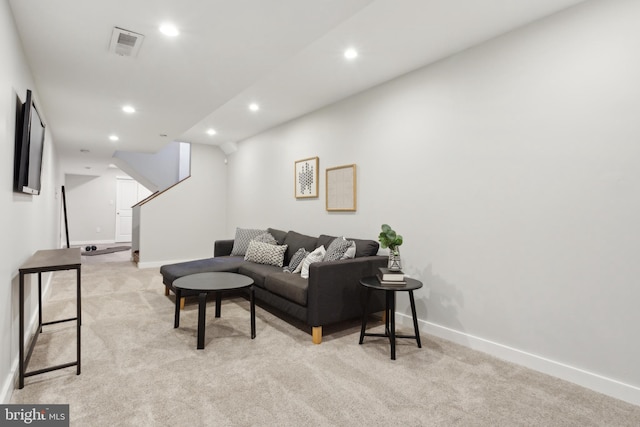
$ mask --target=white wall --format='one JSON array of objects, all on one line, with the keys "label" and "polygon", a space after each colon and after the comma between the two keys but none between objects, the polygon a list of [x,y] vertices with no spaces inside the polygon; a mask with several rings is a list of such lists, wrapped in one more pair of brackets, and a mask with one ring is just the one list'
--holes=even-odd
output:
[{"label": "white wall", "polygon": [[[290,229],[309,234],[325,233],[375,239],[381,223],[388,223],[406,238],[402,251],[405,270],[426,285],[416,296],[422,329],[640,405],[640,343],[637,339],[639,310],[640,186],[640,50],[639,1],[612,0],[589,2],[415,72],[238,144],[238,152],[229,157],[228,235],[238,226]],[[358,170],[358,212],[329,215],[325,210],[325,168],[356,162]],[[321,159],[320,197],[313,200],[296,200],[293,195],[293,161],[317,155]],[[398,313],[409,314],[407,299],[399,301]]]},{"label": "white wall", "polygon": [[139,268],[157,267],[169,263],[211,257],[213,253],[214,241],[229,237],[226,233],[226,167],[222,151],[216,146],[191,144],[191,176],[177,185],[167,190],[139,207]]},{"label": "white wall", "polygon": [[184,161],[183,156],[188,153],[188,144],[180,142],[174,141],[167,144],[159,151],[155,153],[145,153],[125,151],[116,151],[113,156],[114,162],[123,170],[128,173],[151,191],[161,191],[169,187],[177,182],[184,177]]},{"label": "white wall", "polygon": [[[131,178],[119,169],[109,169],[100,176],[65,174],[65,187],[70,245],[76,245],[110,243],[114,243],[116,238],[117,178]],[[149,194],[147,190],[138,184],[142,189],[139,193],[138,200],[142,200]]]},{"label": "white wall", "polygon": [[[1,164],[0,187],[0,207],[2,214],[0,248],[0,325],[0,402],[7,403],[17,374],[19,333],[19,311],[18,298],[19,286],[18,269],[36,250],[59,247],[61,199],[60,194],[61,178],[58,171],[58,164],[50,131],[46,130],[42,168],[42,186],[40,195],[36,196],[13,193],[13,171],[16,101],[16,95],[24,101],[27,89],[32,89],[43,121],[47,124],[46,112],[39,101],[35,85],[24,55],[7,1],[0,1],[0,77],[0,160]],[[32,321],[37,312],[37,277],[25,287],[27,320]],[[44,280],[50,275],[43,275]]]}]

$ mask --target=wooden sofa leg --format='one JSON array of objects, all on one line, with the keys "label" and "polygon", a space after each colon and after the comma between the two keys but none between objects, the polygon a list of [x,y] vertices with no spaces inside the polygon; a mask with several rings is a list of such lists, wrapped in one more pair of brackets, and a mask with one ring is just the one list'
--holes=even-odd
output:
[{"label": "wooden sofa leg", "polygon": [[386,309],[384,312],[383,310],[381,317],[381,321],[384,323],[386,323],[387,314]]},{"label": "wooden sofa leg", "polygon": [[315,326],[313,327],[312,328],[312,342],[315,344],[321,344],[322,340],[322,326]]},{"label": "wooden sofa leg", "polygon": [[181,297],[183,298],[180,298],[180,308],[181,310],[184,309],[185,303],[185,297]]},{"label": "wooden sofa leg", "polygon": [[168,286],[165,286],[165,290],[164,294],[165,296],[169,296],[170,290]]}]

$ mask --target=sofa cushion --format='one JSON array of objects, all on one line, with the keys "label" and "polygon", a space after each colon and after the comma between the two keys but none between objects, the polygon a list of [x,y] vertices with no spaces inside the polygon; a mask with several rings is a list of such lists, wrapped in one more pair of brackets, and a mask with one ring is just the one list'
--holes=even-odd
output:
[{"label": "sofa cushion", "polygon": [[325,256],[323,261],[333,261],[340,260],[352,244],[352,241],[349,241],[342,237],[333,240],[327,248]]},{"label": "sofa cushion", "polygon": [[277,230],[279,229],[268,228],[267,231],[275,238],[279,245],[283,245],[287,234],[287,231]]},{"label": "sofa cushion", "polygon": [[317,238],[310,236],[301,234],[294,231],[289,231],[284,241],[288,248],[285,254],[285,262],[288,263],[291,258],[301,247],[305,248],[309,252],[313,251],[317,246]]},{"label": "sofa cushion", "polygon": [[233,256],[244,256],[248,247],[250,241],[259,235],[265,233],[267,230],[250,229],[246,229],[236,228],[236,232],[233,246],[231,254]]},{"label": "sofa cushion", "polygon": [[280,272],[278,273],[270,274],[266,279],[265,284],[265,288],[269,291],[273,293],[296,303],[303,306],[307,306],[307,293],[308,283],[307,279],[303,279],[300,275]]},{"label": "sofa cushion", "polygon": [[302,268],[300,273],[302,278],[309,278],[309,266],[310,264],[323,261],[326,253],[324,246],[319,246],[305,258],[302,264]]},{"label": "sofa cushion", "polygon": [[255,237],[252,241],[260,242],[265,243],[272,245],[277,245],[278,243],[271,233],[267,232],[265,232]]},{"label": "sofa cushion", "polygon": [[247,261],[281,267],[283,266],[284,254],[287,248],[287,245],[278,245],[260,242],[253,239],[249,244],[244,260],[245,259]]},{"label": "sofa cushion", "polygon": [[358,239],[346,238],[349,240],[353,240],[356,244],[356,250],[355,257],[375,256],[377,254],[379,247],[379,243],[373,240],[362,239]]},{"label": "sofa cushion", "polygon": [[356,250],[356,244],[354,241],[350,240],[349,239],[350,245],[341,258],[342,259],[351,259],[355,258]]},{"label": "sofa cushion", "polygon": [[309,253],[304,248],[300,248],[291,258],[289,262],[288,266],[283,269],[284,272],[295,273],[299,266],[301,270],[301,265],[304,260]]},{"label": "sofa cushion", "polygon": [[[356,243],[356,250],[355,257],[373,256],[377,254],[379,246],[379,243],[373,240],[364,239],[360,239],[346,238]],[[318,236],[318,245],[324,245],[326,249],[330,243],[336,238],[335,236],[323,235]]]},{"label": "sofa cushion", "polygon": [[330,245],[337,237],[323,234],[322,234],[318,237],[317,246],[323,246],[327,249]]},{"label": "sofa cushion", "polygon": [[276,266],[264,264],[259,264],[251,262],[244,262],[238,270],[238,273],[249,277],[253,279],[255,284],[260,287],[264,288],[265,284],[265,278],[270,275],[274,273],[282,273],[281,268]]},{"label": "sofa cushion", "polygon": [[172,285],[174,280],[181,277],[192,274],[206,272],[237,272],[240,266],[246,263],[242,257],[220,256],[222,257],[209,258],[160,266],[160,272],[163,277],[163,284]]}]

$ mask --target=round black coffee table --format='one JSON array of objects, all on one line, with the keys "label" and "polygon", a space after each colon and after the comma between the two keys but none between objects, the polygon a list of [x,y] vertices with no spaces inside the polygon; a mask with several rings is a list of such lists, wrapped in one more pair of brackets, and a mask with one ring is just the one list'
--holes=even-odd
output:
[{"label": "round black coffee table", "polygon": [[[359,344],[362,344],[365,336],[385,337],[389,338],[391,350],[391,359],[396,360],[396,338],[408,338],[415,339],[419,348],[421,348],[421,344],[416,313],[413,291],[422,287],[422,282],[411,278],[405,278],[405,284],[382,284],[376,276],[361,278],[360,284],[367,288],[366,302],[363,314],[362,324]],[[386,300],[385,309],[385,334],[371,333],[365,333],[368,314],[368,304],[372,290],[381,290],[385,291]],[[411,336],[407,335],[397,335],[395,329],[395,293],[400,291],[405,291],[409,293],[411,309],[413,318],[414,330],[415,335]]]},{"label": "round black coffee table", "polygon": [[234,273],[222,272],[209,272],[189,275],[177,279],[173,282],[176,298],[174,328],[178,328],[179,324],[181,291],[186,290],[198,291],[199,295],[197,342],[197,349],[204,349],[206,303],[207,295],[211,292],[216,292],[216,308],[215,317],[219,318],[221,314],[221,294],[226,291],[236,290],[246,288],[248,291],[250,302],[251,338],[254,339],[256,335],[255,328],[255,305],[254,298],[253,279],[246,276]]}]

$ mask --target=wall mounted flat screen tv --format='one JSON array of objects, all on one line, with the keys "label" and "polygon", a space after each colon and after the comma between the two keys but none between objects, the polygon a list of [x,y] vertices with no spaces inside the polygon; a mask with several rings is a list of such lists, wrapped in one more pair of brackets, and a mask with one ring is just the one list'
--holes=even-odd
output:
[{"label": "wall mounted flat screen tv", "polygon": [[16,131],[14,165],[14,191],[17,192],[35,195],[40,194],[41,186],[41,172],[45,133],[45,126],[38,112],[32,97],[32,92],[27,89],[26,101],[20,106],[16,105]]}]

